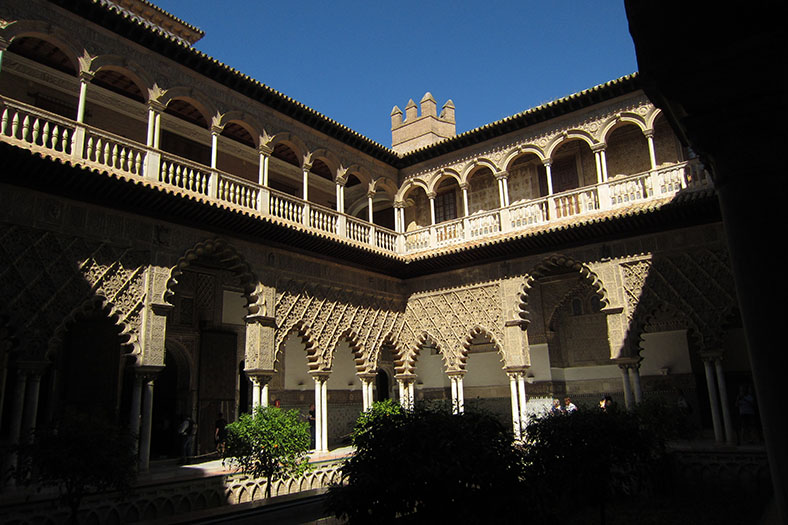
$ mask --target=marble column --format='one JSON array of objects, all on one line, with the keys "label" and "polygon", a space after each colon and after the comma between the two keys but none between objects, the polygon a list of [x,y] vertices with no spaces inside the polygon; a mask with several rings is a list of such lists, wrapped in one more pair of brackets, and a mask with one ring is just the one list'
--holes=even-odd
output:
[{"label": "marble column", "polygon": [[88,84],[92,81],[94,74],[83,70],[79,75],[80,85],[77,114],[76,122],[80,123],[84,123],[86,107],[87,89]]},{"label": "marble column", "polygon": [[154,385],[154,377],[149,375],[143,378],[142,389],[143,387],[141,426],[139,445],[139,470],[144,472],[149,471],[152,421]]},{"label": "marble column", "polygon": [[427,193],[430,203],[431,225],[436,225],[436,218],[435,199],[437,194],[433,192]]},{"label": "marble column", "polygon": [[619,364],[622,376],[622,384],[625,403],[625,408],[631,411],[634,405],[633,399],[633,395],[628,368],[629,368],[629,364]]},{"label": "marble column", "polygon": [[142,389],[142,377],[135,373],[133,379],[131,403],[129,418],[129,427],[130,431],[135,437],[133,446],[135,455],[139,453],[139,441],[141,417]]},{"label": "marble column", "polygon": [[260,146],[258,150],[259,156],[258,183],[260,186],[269,187],[269,167],[270,157],[272,150],[270,147],[264,146]]},{"label": "marble column", "polygon": [[636,363],[632,363],[629,367],[629,371],[632,387],[634,398],[634,403],[637,404],[641,403],[642,399],[642,390],[640,372],[639,374],[640,362]]},{"label": "marble column", "polygon": [[468,197],[469,183],[465,182],[459,185],[462,192],[463,206],[463,216],[466,217],[469,215],[469,201]]},{"label": "marble column", "polygon": [[508,207],[510,203],[509,199],[508,186],[508,173],[504,171],[495,174],[495,178],[499,181],[501,191],[501,195],[500,208]]},{"label": "marble column", "polygon": [[649,151],[650,167],[651,170],[656,170],[657,166],[655,151],[654,138],[654,130],[648,130],[644,132],[646,137]]},{"label": "marble column", "polygon": [[551,164],[551,160],[548,159],[543,162],[546,172],[546,179],[547,185],[548,195],[552,195],[554,193],[553,188],[552,177]]},{"label": "marble column", "polygon": [[724,442],[723,429],[721,422],[720,405],[715,378],[715,372],[713,362],[714,358],[710,356],[704,356],[703,360],[708,392],[714,432],[716,442]]},{"label": "marble column", "polygon": [[212,126],[210,130],[211,136],[211,155],[210,160],[211,162],[210,167],[213,169],[217,169],[218,153],[218,138],[222,131],[220,127],[216,126]]},{"label": "marble column", "polygon": [[521,429],[520,416],[519,403],[518,388],[516,374],[508,373],[510,384],[511,408],[512,412],[512,418],[514,438],[518,442],[521,438]]},{"label": "marble column", "polygon": [[374,215],[373,198],[375,194],[374,190],[367,193],[368,205],[368,222],[372,225],[374,222]]},{"label": "marble column", "polygon": [[728,396],[726,382],[724,372],[722,365],[722,357],[720,354],[714,361],[714,363],[721,406],[721,410],[726,439],[726,443],[732,445],[736,444],[737,438],[732,421],[728,400]]}]

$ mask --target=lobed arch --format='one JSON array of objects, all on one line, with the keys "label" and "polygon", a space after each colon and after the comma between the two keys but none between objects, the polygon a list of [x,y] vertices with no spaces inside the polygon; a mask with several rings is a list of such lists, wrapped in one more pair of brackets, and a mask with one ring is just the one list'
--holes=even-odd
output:
[{"label": "lobed arch", "polygon": [[467,362],[472,342],[477,336],[483,336],[487,338],[496,350],[503,364],[503,370],[507,365],[507,359],[503,347],[494,335],[492,331],[480,325],[474,325],[468,332],[464,341],[463,341],[459,363],[459,367],[463,372],[467,372]]},{"label": "lobed arch", "polygon": [[493,175],[500,171],[497,165],[491,160],[484,158],[478,158],[470,162],[465,166],[460,174],[460,184],[466,184],[470,183],[470,179],[479,171],[484,168],[489,168]]},{"label": "lobed arch", "polygon": [[690,349],[701,349],[705,347],[702,331],[685,312],[674,304],[664,303],[652,303],[647,310],[637,314],[630,320],[626,336],[620,351],[620,357],[636,357],[640,358],[643,351],[644,334],[648,333],[647,327],[652,324],[654,320],[663,316],[665,312],[669,312],[680,320],[687,332],[687,342]]},{"label": "lobed arch", "polygon": [[276,349],[274,359],[274,367],[279,361],[280,357],[285,350],[286,343],[292,332],[296,333],[304,345],[306,353],[309,372],[321,372],[327,370],[321,366],[321,355],[317,348],[315,337],[310,324],[304,320],[299,320],[289,328],[288,333],[284,335],[279,345]]},{"label": "lobed arch", "polygon": [[335,342],[331,346],[328,359],[326,360],[327,364],[326,369],[331,371],[333,364],[333,359],[339,342],[343,340],[347,342],[353,355],[356,374],[360,375],[366,372],[369,368],[368,361],[365,357],[363,348],[361,344],[359,335],[353,329],[347,329],[338,336]]},{"label": "lobed arch", "polygon": [[171,357],[176,363],[176,367],[181,373],[184,371],[188,374],[189,389],[193,387],[192,382],[196,380],[196,369],[189,351],[181,342],[170,336],[165,336],[165,354]]},{"label": "lobed arch", "polygon": [[79,62],[79,58],[83,53],[82,47],[70,44],[75,41],[74,35],[66,32],[58,27],[46,22],[28,19],[15,21],[0,30],[0,38],[4,39],[10,46],[16,39],[28,37],[34,38],[45,41],[59,49],[67,57],[76,73],[80,72]]},{"label": "lobed arch", "polygon": [[516,310],[517,316],[527,325],[530,321],[530,313],[528,303],[530,291],[539,279],[563,271],[575,272],[589,285],[591,289],[599,298],[603,308],[609,306],[610,299],[601,279],[585,264],[571,257],[559,254],[554,254],[542,260],[531,272],[527,274],[520,288]]},{"label": "lobed arch", "polygon": [[67,314],[55,328],[52,335],[47,342],[47,346],[44,358],[51,362],[56,362],[61,351],[68,331],[80,320],[92,314],[102,314],[118,328],[119,345],[125,354],[132,356],[135,362],[142,352],[137,339],[132,333],[132,329],[121,318],[115,307],[106,297],[98,293],[95,296],[85,299]]},{"label": "lobed arch", "polygon": [[420,354],[420,349],[430,344],[436,348],[442,357],[442,361],[444,366],[444,370],[448,370],[449,365],[445,350],[440,344],[438,339],[434,337],[427,331],[423,331],[417,337],[415,342],[410,349],[406,348],[398,352],[394,367],[396,374],[415,374],[418,358]]},{"label": "lobed arch", "polygon": [[201,257],[212,256],[222,263],[223,268],[230,270],[237,275],[244,295],[248,302],[246,306],[248,313],[253,313],[252,308],[265,298],[256,296],[258,280],[243,256],[231,245],[221,239],[217,238],[199,242],[185,252],[170,270],[163,298],[165,302],[172,304],[171,299],[175,296],[178,279],[184,272],[196,263],[198,264]]},{"label": "lobed arch", "polygon": [[160,103],[166,108],[173,100],[183,100],[191,104],[200,112],[209,127],[212,123],[214,115],[219,113],[211,101],[211,99],[198,89],[193,87],[182,86],[178,86],[173,88],[162,90],[156,102]]},{"label": "lobed arch", "polygon": [[616,115],[603,122],[599,134],[601,142],[607,144],[610,135],[614,130],[624,126],[631,125],[638,127],[644,134],[648,127],[644,118],[636,113],[630,112],[625,112]]},{"label": "lobed arch", "polygon": [[450,179],[454,179],[458,185],[461,184],[461,177],[458,171],[451,168],[443,168],[433,174],[428,184],[429,191],[426,193],[435,193],[441,184],[445,181]]},{"label": "lobed arch", "polygon": [[589,148],[593,148],[597,142],[595,138],[587,131],[579,129],[574,129],[565,131],[553,139],[545,151],[546,156],[545,160],[552,159],[554,154],[560,147],[573,140],[579,140],[585,142]]},{"label": "lobed arch", "polygon": [[504,159],[502,165],[507,172],[515,162],[521,157],[531,154],[535,155],[543,164],[547,157],[542,149],[534,145],[528,145],[524,146],[521,146],[509,152]]}]

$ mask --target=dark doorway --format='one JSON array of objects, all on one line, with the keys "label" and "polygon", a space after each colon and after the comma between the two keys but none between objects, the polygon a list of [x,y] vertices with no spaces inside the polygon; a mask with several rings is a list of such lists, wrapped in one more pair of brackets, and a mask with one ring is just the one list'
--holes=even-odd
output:
[{"label": "dark doorway", "polygon": [[375,401],[384,401],[389,399],[389,378],[387,372],[381,369],[377,371],[376,380],[376,390]]},{"label": "dark doorway", "polygon": [[209,330],[203,330],[201,334],[200,358],[199,367],[199,404],[197,442],[197,448],[198,454],[204,454],[215,450],[214,435],[214,424],[220,411],[224,416],[235,413],[235,401],[237,366],[237,335],[233,332],[228,332]]},{"label": "dark doorway", "polygon": [[188,370],[180,371],[177,365],[177,360],[172,356],[169,347],[165,354],[165,368],[156,378],[154,384],[151,447],[151,459],[160,459],[179,456],[180,450],[177,429],[186,413],[186,397],[188,390],[182,394],[183,398],[179,404],[178,388],[179,376],[182,372],[188,375]]}]

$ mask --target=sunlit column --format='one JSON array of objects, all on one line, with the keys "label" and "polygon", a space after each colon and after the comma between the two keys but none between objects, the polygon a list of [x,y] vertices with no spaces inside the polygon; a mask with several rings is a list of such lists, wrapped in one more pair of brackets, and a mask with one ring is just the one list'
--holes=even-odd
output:
[{"label": "sunlit column", "polygon": [[655,150],[654,139],[654,130],[649,130],[645,132],[648,145],[651,168],[652,171],[657,168]]},{"label": "sunlit column", "polygon": [[403,408],[407,408],[406,392],[404,380],[400,379],[397,379],[400,404]]},{"label": "sunlit column", "polygon": [[601,148],[596,147],[593,151],[594,152],[594,156],[596,169],[597,183],[600,184],[603,182],[603,175],[601,163]]},{"label": "sunlit column", "polygon": [[509,374],[512,417],[512,421],[515,440],[521,440],[521,430],[519,412],[519,400],[517,386],[516,374]]},{"label": "sunlit column", "polygon": [[221,128],[212,125],[210,132],[211,132],[211,169],[217,169],[218,149],[218,138],[221,133]]},{"label": "sunlit column", "polygon": [[548,160],[543,161],[546,171],[546,179],[548,190],[548,195],[552,195],[553,193],[552,173],[551,168],[551,162],[548,158]]},{"label": "sunlit column", "polygon": [[407,382],[408,407],[409,409],[413,409],[415,402],[415,385],[413,380]]},{"label": "sunlit column", "polygon": [[84,123],[87,93],[87,87],[93,77],[94,74],[84,71],[79,74],[80,86],[77,115],[77,123]]},{"label": "sunlit column", "polygon": [[258,184],[262,186],[268,187],[269,183],[269,168],[270,152],[270,148],[262,146],[259,149],[259,163]]},{"label": "sunlit column", "polygon": [[458,411],[459,402],[458,399],[458,388],[457,381],[455,376],[450,376],[451,393],[452,403],[452,413],[456,414]]},{"label": "sunlit column", "polygon": [[436,216],[435,203],[435,199],[437,195],[433,192],[432,192],[428,194],[428,196],[430,203],[431,220],[431,224],[434,225],[436,224]]},{"label": "sunlit column", "polygon": [[726,436],[726,442],[729,444],[735,444],[736,438],[729,407],[727,389],[722,362],[722,357],[720,356],[713,360],[714,362],[721,404],[722,418]]},{"label": "sunlit column", "polygon": [[457,405],[458,411],[460,414],[464,413],[464,395],[463,378],[462,374],[456,377],[458,401]]},{"label": "sunlit column", "polygon": [[368,397],[367,378],[361,378],[362,388],[362,411],[367,411],[370,405]]},{"label": "sunlit column", "polygon": [[259,404],[264,407],[269,407],[269,385],[268,378],[260,378],[260,395]]},{"label": "sunlit column", "polygon": [[608,179],[608,174],[606,158],[606,151],[603,147],[600,151],[600,161],[602,169],[603,178],[603,182],[606,182]]},{"label": "sunlit column", "polygon": [[525,372],[520,372],[517,374],[518,394],[518,404],[520,413],[519,418],[521,429],[521,436],[525,439],[525,432],[528,424],[527,411],[526,385],[525,376]]},{"label": "sunlit column", "polygon": [[370,223],[374,223],[374,219],[373,198],[375,194],[374,190],[367,193],[368,205],[368,222]]},{"label": "sunlit column", "polygon": [[261,391],[259,378],[254,376],[251,377],[252,387],[252,403],[253,413],[260,405],[260,393]]},{"label": "sunlit column", "polygon": [[469,183],[465,182],[459,185],[462,192],[463,206],[463,216],[467,217],[469,214],[469,200],[468,195]]},{"label": "sunlit column", "polygon": [[708,355],[702,356],[703,360],[709,398],[714,432],[716,442],[724,442],[723,430],[720,419],[720,401],[718,395],[715,378],[715,373],[712,361],[715,357]]},{"label": "sunlit column", "polygon": [[321,450],[328,451],[328,430],[327,425],[328,421],[327,412],[327,402],[328,398],[327,393],[327,377],[323,377],[321,383],[321,388],[322,392],[321,396],[322,428],[322,437],[323,441]]},{"label": "sunlit column", "polygon": [[311,168],[311,164],[307,163],[304,163],[302,170],[303,175],[302,180],[302,199],[306,202],[308,199],[308,186],[309,172]]},{"label": "sunlit column", "polygon": [[322,422],[323,418],[322,403],[322,390],[321,379],[318,375],[313,377],[315,384],[315,393],[314,391],[315,399],[315,446],[316,450],[322,450],[323,434],[323,426]]},{"label": "sunlit column", "polygon": [[504,171],[496,174],[496,177],[499,181],[501,193],[501,207],[508,207],[510,203],[509,199],[508,186],[508,173]]}]

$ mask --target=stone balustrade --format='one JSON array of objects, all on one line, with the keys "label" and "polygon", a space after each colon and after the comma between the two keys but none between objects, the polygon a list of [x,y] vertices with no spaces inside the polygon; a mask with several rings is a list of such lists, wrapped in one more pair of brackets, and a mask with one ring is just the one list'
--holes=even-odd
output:
[{"label": "stone balustrade", "polygon": [[490,237],[523,232],[528,229],[613,211],[638,203],[669,198],[681,191],[693,191],[711,187],[711,182],[701,164],[694,161],[678,163],[634,175],[622,176],[604,182],[455,219],[403,233],[397,232],[286,194],[233,175],[62,117],[4,97],[0,97],[0,140],[21,147],[69,157],[73,163],[115,172],[127,176],[140,177],[243,209],[254,210],[262,216],[276,218],[284,224],[359,244],[397,257],[485,239]]}]

